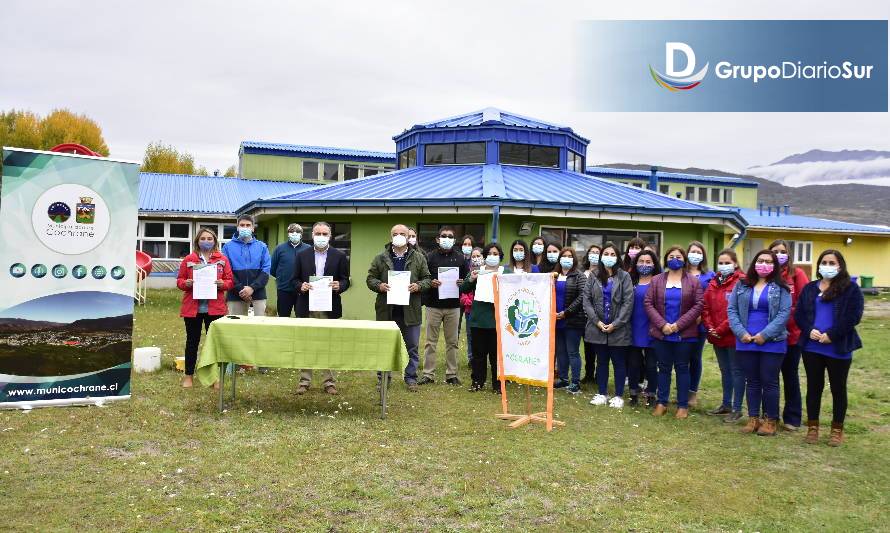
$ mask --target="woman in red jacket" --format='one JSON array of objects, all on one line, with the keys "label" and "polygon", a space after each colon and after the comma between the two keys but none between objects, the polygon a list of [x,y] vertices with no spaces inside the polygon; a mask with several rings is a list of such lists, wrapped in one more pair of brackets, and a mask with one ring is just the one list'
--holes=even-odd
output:
[{"label": "woman in red jacket", "polygon": [[[185,357],[185,376],[182,382],[182,387],[192,387],[202,326],[205,331],[209,328],[211,322],[227,313],[225,298],[225,292],[234,286],[231,268],[227,259],[220,251],[217,236],[211,229],[201,228],[197,233],[193,242],[195,251],[182,259],[177,278],[177,287],[184,292],[181,307],[180,315],[184,320],[186,332]],[[216,277],[217,295],[215,299],[206,299],[196,300],[192,298],[193,273],[196,268],[216,268],[217,273]]]},{"label": "woman in red jacket", "polygon": [[735,251],[728,249],[721,251],[717,259],[717,275],[711,279],[704,294],[704,304],[702,320],[707,333],[707,339],[713,346],[721,374],[723,397],[721,405],[717,408],[708,412],[709,415],[727,415],[723,422],[730,423],[738,421],[742,416],[741,410],[742,402],[745,392],[745,376],[744,369],[736,359],[735,346],[735,337],[729,326],[727,311],[729,296],[738,279],[744,278],[744,274],[738,267],[738,259]]},{"label": "woman in red jacket", "polygon": [[795,431],[799,429],[802,423],[802,401],[799,374],[799,365],[801,358],[801,349],[798,345],[801,332],[795,321],[794,316],[799,295],[803,289],[810,281],[801,268],[795,266],[791,254],[791,247],[787,241],[779,239],[772,242],[769,249],[776,254],[781,266],[781,275],[791,291],[792,303],[791,317],[786,326],[788,332],[787,351],[782,363],[781,371],[784,393],[784,407],[782,413],[782,428],[789,431]]}]

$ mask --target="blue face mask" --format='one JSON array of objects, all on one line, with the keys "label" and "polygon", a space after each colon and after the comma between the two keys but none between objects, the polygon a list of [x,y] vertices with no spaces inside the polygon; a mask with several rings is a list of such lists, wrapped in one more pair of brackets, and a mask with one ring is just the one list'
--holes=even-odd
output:
[{"label": "blue face mask", "polygon": [[829,280],[834,278],[838,275],[839,270],[837,266],[827,265],[819,265],[818,270],[819,274],[824,278]]},{"label": "blue face mask", "polygon": [[670,258],[667,263],[667,267],[671,270],[678,270],[684,267],[684,260],[676,258]]},{"label": "blue face mask", "polygon": [[495,266],[499,265],[500,261],[500,256],[494,255],[488,255],[485,260],[485,263],[489,266]]},{"label": "blue face mask", "polygon": [[448,251],[452,249],[454,245],[454,238],[444,237],[440,237],[439,243],[442,249]]},{"label": "blue face mask", "polygon": [[532,247],[532,252],[539,255],[540,254],[544,251],[544,245],[542,244],[533,244]]},{"label": "blue face mask", "polygon": [[525,252],[522,250],[514,250],[512,253],[514,260],[519,261],[523,261],[525,258]]},{"label": "blue face mask", "polygon": [[252,236],[252,230],[248,228],[238,228],[238,232],[239,238],[244,239],[246,240]]},{"label": "blue face mask", "polygon": [[559,260],[560,266],[565,269],[569,269],[573,266],[574,260],[570,257],[561,257]]},{"label": "blue face mask", "polygon": [[615,256],[601,256],[600,261],[605,267],[610,268],[614,267],[617,262],[617,257]]},{"label": "blue face mask", "polygon": [[735,265],[731,264],[718,264],[717,266],[718,272],[724,276],[728,276],[732,274],[735,270]]},{"label": "blue face mask", "polygon": [[547,260],[551,263],[556,263],[558,259],[559,253],[560,252],[547,252],[546,256]]},{"label": "blue face mask", "polygon": [[472,246],[462,246],[461,250],[463,254],[463,255],[468,256],[472,253]]},{"label": "blue face mask", "polygon": [[651,275],[654,270],[654,266],[652,265],[639,265],[635,268],[637,268],[637,272],[642,276],[647,276]]},{"label": "blue face mask", "polygon": [[588,260],[590,264],[594,266],[598,266],[600,259],[600,255],[598,254],[590,253],[592,254],[588,254]]},{"label": "blue face mask", "polygon": [[199,241],[199,246],[202,250],[207,251],[208,251],[212,250],[214,246],[214,242],[213,241],[209,241],[201,240],[203,241]]}]

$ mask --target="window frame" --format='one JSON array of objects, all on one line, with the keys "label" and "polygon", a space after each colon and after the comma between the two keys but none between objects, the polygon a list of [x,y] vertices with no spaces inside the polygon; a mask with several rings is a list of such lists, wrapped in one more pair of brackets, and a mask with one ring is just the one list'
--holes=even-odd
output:
[{"label": "window frame", "polygon": [[[314,181],[319,181],[320,179],[319,175],[320,167],[320,162],[316,160],[303,160],[301,167],[302,179],[306,179]],[[315,177],[307,177],[306,170],[306,164],[315,165]]]},{"label": "window frame", "polygon": [[[137,236],[137,250],[144,251],[144,243],[163,243],[164,256],[152,257],[153,259],[162,260],[180,260],[195,250],[192,249],[192,241],[195,230],[194,225],[191,221],[173,220],[157,220],[147,219],[139,221]],[[145,224],[163,224],[164,229],[162,237],[145,237]],[[170,243],[186,244],[188,251],[181,257],[170,257]],[[188,227],[188,237],[171,237],[171,225],[182,225]]]},{"label": "window frame", "polygon": [[[486,142],[478,141],[475,142],[436,143],[429,143],[425,144],[424,157],[424,166],[475,165],[485,165]],[[458,162],[458,149],[459,145],[478,145],[481,149],[481,160],[470,162]],[[431,162],[429,158],[430,152],[429,147],[446,147],[451,146],[451,160],[439,163]]]},{"label": "window frame", "polygon": [[[522,143],[513,143],[500,141],[498,144],[498,164],[506,166],[524,166],[534,168],[559,168],[559,147],[543,145]],[[554,165],[531,165],[531,148],[538,148],[550,150],[556,150],[556,161]],[[524,146],[526,152],[525,163],[505,163],[502,159],[502,148],[508,145],[513,146]]]},{"label": "window frame", "polygon": [[791,245],[793,249],[793,257],[795,265],[812,265],[813,261],[813,241],[792,241]]}]

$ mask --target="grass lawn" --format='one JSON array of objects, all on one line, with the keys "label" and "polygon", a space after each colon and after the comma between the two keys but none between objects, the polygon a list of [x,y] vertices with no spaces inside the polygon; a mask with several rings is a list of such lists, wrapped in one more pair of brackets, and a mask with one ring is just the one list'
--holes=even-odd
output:
[{"label": "grass lawn", "polygon": [[[165,369],[153,375],[134,375],[131,400],[106,406],[0,411],[0,497],[5,530],[221,530],[314,531],[567,530],[886,531],[890,496],[890,335],[890,308],[886,300],[870,299],[866,319],[859,329],[866,347],[856,353],[851,371],[847,442],[840,448],[804,445],[802,432],[771,438],[744,435],[702,412],[720,402],[719,374],[712,350],[706,349],[701,408],[686,421],[653,417],[646,411],[589,406],[590,392],[576,398],[557,390],[555,410],[567,426],[548,434],[539,426],[510,430],[492,415],[500,409],[499,397],[487,392],[474,394],[439,383],[409,394],[401,383],[394,384],[388,420],[380,421],[372,373],[344,373],[339,376],[340,396],[328,397],[316,386],[303,398],[292,395],[299,377],[294,370],[277,370],[240,379],[238,405],[226,413],[217,415],[214,392],[204,389],[181,390],[172,357],[181,354],[185,334],[178,313],[178,291],[150,291],[148,305],[137,310],[134,346],[161,346]],[[830,395],[825,391],[822,424],[830,423]],[[543,406],[543,392],[535,392],[535,401]],[[460,378],[470,381],[463,364]]]}]

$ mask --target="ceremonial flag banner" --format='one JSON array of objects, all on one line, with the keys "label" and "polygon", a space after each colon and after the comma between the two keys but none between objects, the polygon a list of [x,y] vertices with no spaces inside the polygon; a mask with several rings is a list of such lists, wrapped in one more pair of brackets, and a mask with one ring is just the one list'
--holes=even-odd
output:
[{"label": "ceremonial flag banner", "polygon": [[[564,425],[553,420],[553,383],[555,336],[555,294],[553,277],[549,274],[524,274],[497,274],[494,285],[495,312],[498,342],[498,374],[501,381],[503,413],[496,416],[503,419],[513,420],[509,427],[514,428],[533,422],[546,423],[548,432],[554,424]],[[509,414],[505,381],[507,380],[526,385],[526,415]],[[547,387],[547,411],[538,413],[532,413],[529,386]]]},{"label": "ceremonial flag banner", "polygon": [[3,173],[0,185],[0,256],[5,262],[0,273],[3,278],[3,298],[0,304],[0,408],[92,403],[129,397],[130,387],[137,223],[139,164],[95,157],[3,147]]}]

